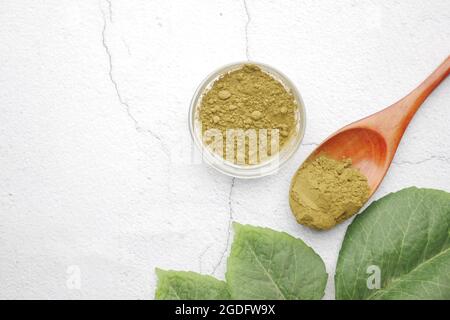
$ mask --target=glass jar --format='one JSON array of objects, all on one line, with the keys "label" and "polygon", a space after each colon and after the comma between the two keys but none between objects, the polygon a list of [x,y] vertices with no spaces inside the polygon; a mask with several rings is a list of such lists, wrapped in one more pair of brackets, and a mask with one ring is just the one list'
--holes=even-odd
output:
[{"label": "glass jar", "polygon": [[[201,153],[203,160],[208,164],[217,170],[227,175],[238,178],[247,179],[263,177],[274,173],[291,158],[298,148],[303,138],[306,124],[305,109],[303,101],[298,91],[292,82],[282,73],[267,65],[259,63],[246,61],[231,64],[220,68],[212,73],[200,84],[195,93],[191,102],[189,113],[189,129],[194,143]],[[280,149],[277,154],[271,156],[267,159],[257,164],[239,164],[226,160],[222,156],[215,153],[206,145],[203,142],[200,122],[198,118],[198,110],[203,94],[209,90],[217,79],[223,75],[235,70],[242,68],[245,64],[257,65],[262,71],[267,73],[280,82],[293,96],[297,105],[295,117],[296,124],[290,138]]]}]

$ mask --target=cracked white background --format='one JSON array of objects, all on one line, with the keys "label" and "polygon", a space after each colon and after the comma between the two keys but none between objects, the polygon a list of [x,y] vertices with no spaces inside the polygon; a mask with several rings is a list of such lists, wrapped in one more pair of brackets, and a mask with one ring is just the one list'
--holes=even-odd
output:
[{"label": "cracked white background", "polygon": [[[70,1],[1,0],[0,9],[0,298],[153,298],[156,282],[154,268],[190,270],[223,278],[229,246],[232,239],[231,221],[270,227],[301,238],[318,252],[325,262],[329,277],[325,299],[334,299],[333,273],[340,245],[350,220],[327,232],[317,232],[298,225],[291,214],[287,201],[290,178],[315,145],[339,128],[395,102],[419,84],[450,52],[450,4],[449,0],[303,1],[156,1],[152,0]],[[298,87],[306,104],[307,126],[304,142],[293,159],[274,176],[250,181],[234,180],[203,165],[190,165],[191,147],[187,118],[190,100],[197,86],[206,75],[224,64],[249,59],[266,63],[287,74]],[[372,200],[411,185],[450,190],[450,151],[449,126],[450,83],[448,79],[426,101],[407,130],[388,175]],[[81,273],[81,289],[69,289],[66,284],[68,266],[79,266]]]}]

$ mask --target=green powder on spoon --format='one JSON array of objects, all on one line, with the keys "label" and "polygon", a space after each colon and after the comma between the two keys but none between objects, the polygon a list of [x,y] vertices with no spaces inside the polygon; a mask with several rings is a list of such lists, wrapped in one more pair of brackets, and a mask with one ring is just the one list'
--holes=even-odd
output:
[{"label": "green powder on spoon", "polygon": [[352,163],[350,159],[337,160],[329,158],[325,155],[320,155],[319,157],[305,162],[296,173],[292,181],[289,198],[292,211],[297,221],[301,224],[318,229],[329,229],[355,214],[364,204],[368,199],[370,190],[367,179],[358,169],[352,167]]}]

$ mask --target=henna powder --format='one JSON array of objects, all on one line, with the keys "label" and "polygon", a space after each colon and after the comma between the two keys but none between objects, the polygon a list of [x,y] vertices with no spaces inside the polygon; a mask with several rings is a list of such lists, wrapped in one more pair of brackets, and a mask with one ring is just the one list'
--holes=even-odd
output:
[{"label": "henna powder", "polygon": [[[197,112],[197,117],[201,125],[204,143],[212,147],[214,151],[225,159],[240,164],[258,164],[265,159],[262,150],[267,151],[267,157],[282,149],[295,133],[297,121],[296,115],[298,110],[296,99],[290,90],[284,86],[282,82],[263,70],[258,65],[246,64],[238,68],[222,75],[203,93]],[[243,147],[244,153],[241,158],[232,148]],[[263,148],[262,143],[267,143],[267,149]],[[229,134],[233,131],[241,134]],[[239,139],[240,135],[243,139]]]}]

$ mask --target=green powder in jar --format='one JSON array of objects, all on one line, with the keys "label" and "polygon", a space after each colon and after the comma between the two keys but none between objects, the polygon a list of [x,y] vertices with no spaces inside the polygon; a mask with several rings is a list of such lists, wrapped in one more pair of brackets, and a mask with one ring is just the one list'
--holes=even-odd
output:
[{"label": "green powder in jar", "polygon": [[[283,148],[296,131],[298,105],[294,96],[280,81],[256,65],[246,64],[219,77],[202,96],[198,111],[198,119],[201,124],[204,141],[208,146],[218,139],[207,135],[207,132],[217,133],[222,137],[223,143],[214,150],[224,158],[235,163],[240,162],[236,153],[230,160],[231,149],[239,145],[239,141],[234,141],[235,137],[226,135],[231,130],[241,130],[246,133],[253,131],[256,135],[255,148],[251,149],[249,135],[245,136],[241,143],[245,144],[243,160],[244,164],[257,164],[263,160],[261,144],[265,141],[267,145],[267,155],[271,156],[275,151],[270,143],[274,141],[275,131],[278,138],[277,151]],[[261,134],[266,135],[267,141],[260,138]]]}]

